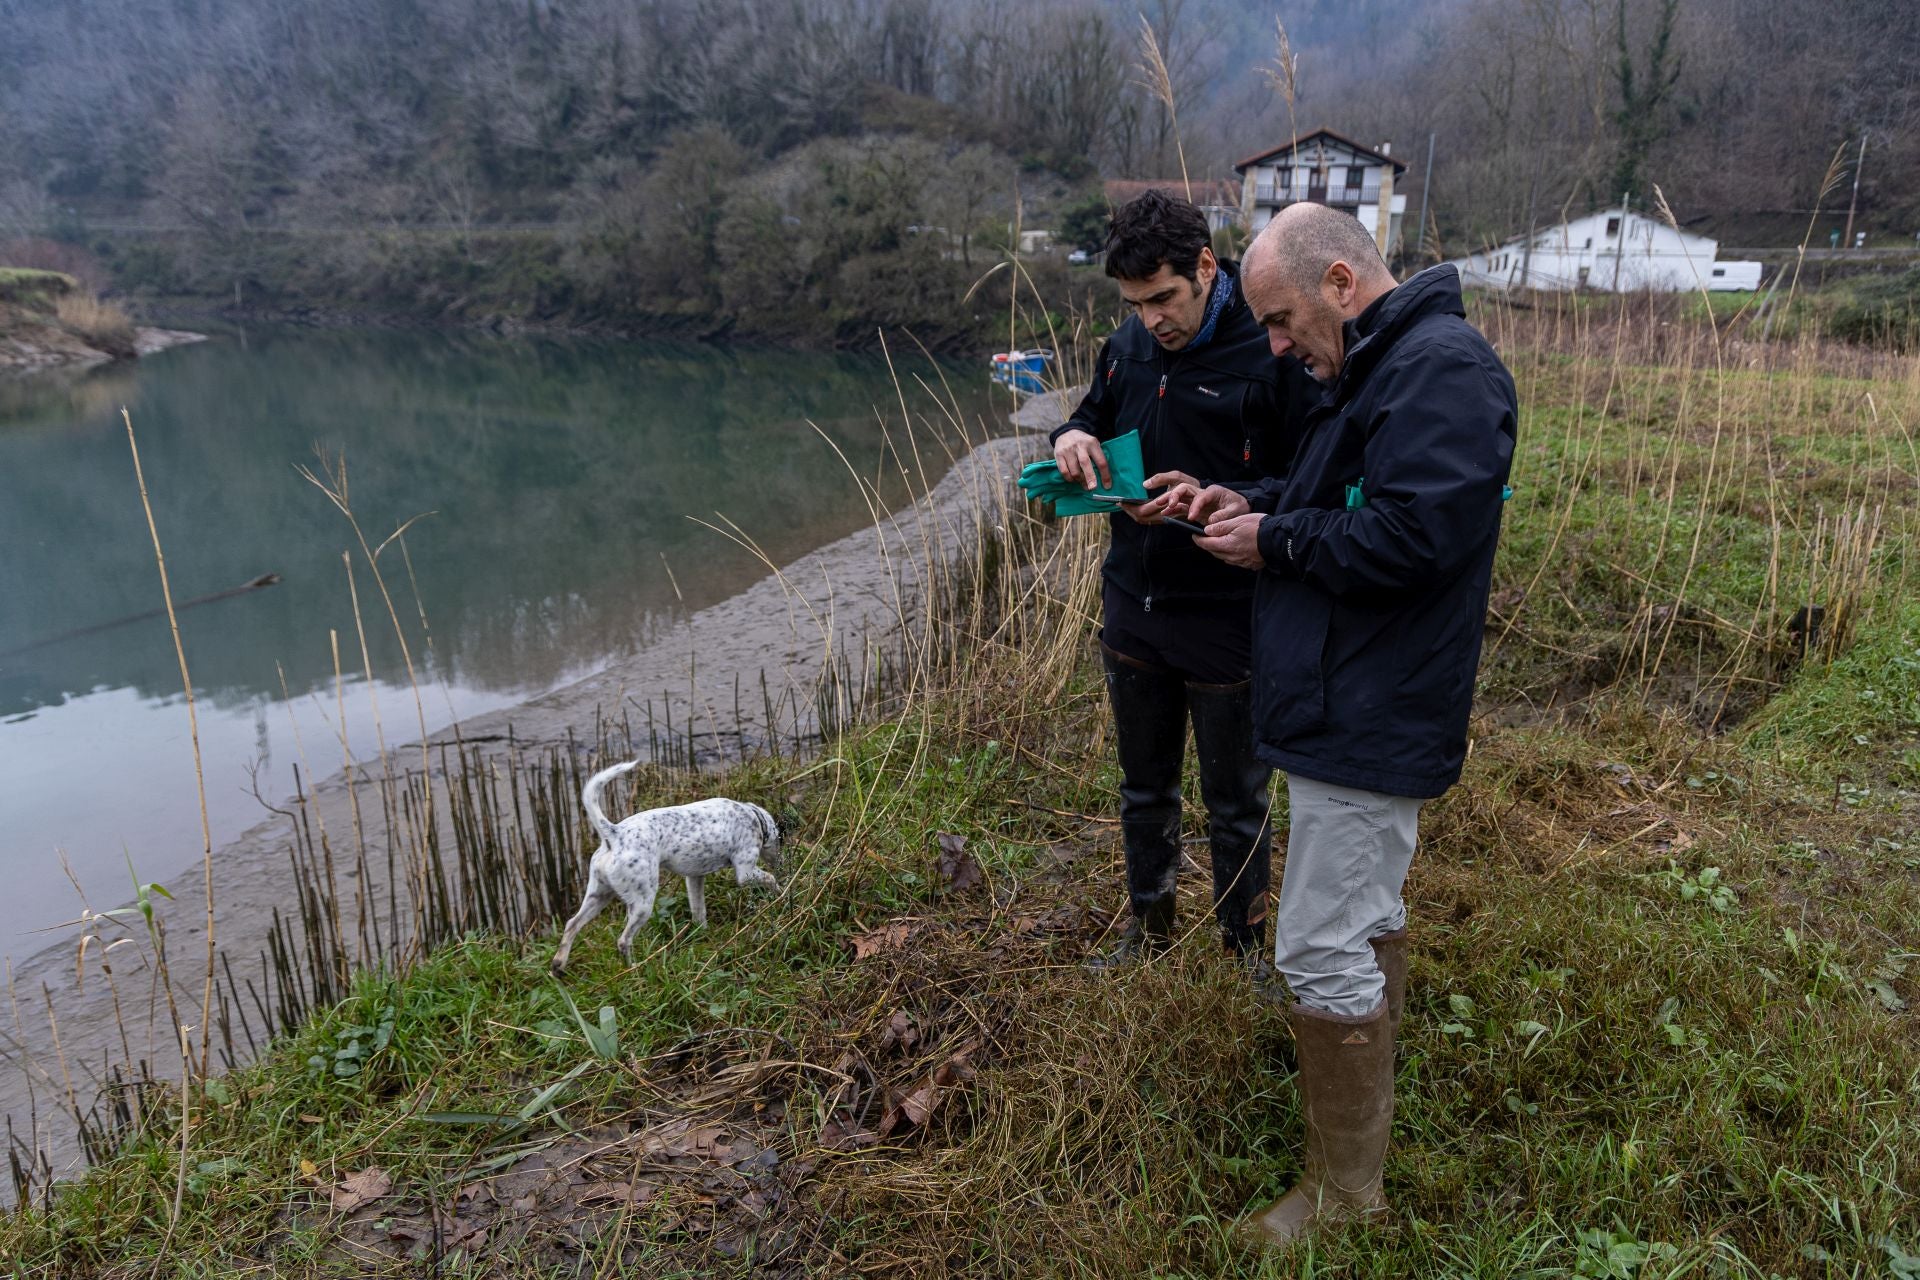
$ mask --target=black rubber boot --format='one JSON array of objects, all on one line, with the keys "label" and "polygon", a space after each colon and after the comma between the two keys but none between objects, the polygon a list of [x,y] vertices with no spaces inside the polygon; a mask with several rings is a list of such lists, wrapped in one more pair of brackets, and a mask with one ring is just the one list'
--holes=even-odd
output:
[{"label": "black rubber boot", "polygon": [[1174,897],[1169,894],[1146,904],[1144,910],[1136,903],[1135,912],[1114,948],[1108,954],[1086,961],[1086,967],[1096,971],[1120,968],[1152,958],[1165,952],[1171,943],[1174,914]]},{"label": "black rubber boot", "polygon": [[1181,808],[1180,776],[1186,741],[1187,689],[1179,676],[1132,663],[1102,646],[1102,655],[1115,721],[1118,753],[1122,774],[1120,817],[1126,864],[1128,895],[1134,918],[1110,962],[1124,963],[1163,950],[1172,938]]},{"label": "black rubber boot", "polygon": [[1202,795],[1208,811],[1215,912],[1225,949],[1254,961],[1265,961],[1266,922],[1271,871],[1270,767],[1257,760],[1254,750],[1249,681],[1231,685],[1188,684],[1187,690],[1198,760]]}]

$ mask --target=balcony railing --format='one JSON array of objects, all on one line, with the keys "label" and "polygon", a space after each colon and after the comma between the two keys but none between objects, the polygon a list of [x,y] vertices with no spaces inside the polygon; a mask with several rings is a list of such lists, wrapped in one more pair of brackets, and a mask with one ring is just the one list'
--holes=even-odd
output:
[{"label": "balcony railing", "polygon": [[1377,204],[1381,188],[1377,182],[1354,187],[1342,185],[1310,184],[1260,184],[1255,187],[1255,200],[1256,204],[1277,206],[1302,201],[1315,203],[1341,205]]}]

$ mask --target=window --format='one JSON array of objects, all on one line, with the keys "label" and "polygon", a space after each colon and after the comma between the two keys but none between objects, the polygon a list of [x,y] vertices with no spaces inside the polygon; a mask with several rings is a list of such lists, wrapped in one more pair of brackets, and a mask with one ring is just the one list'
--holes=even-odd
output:
[{"label": "window", "polygon": [[1578,285],[1581,289],[1587,287],[1590,271],[1589,267],[1583,266],[1578,269]]},{"label": "window", "polygon": [[1357,188],[1362,185],[1365,171],[1363,166],[1356,164],[1349,164],[1346,171],[1346,184],[1349,189]]},{"label": "window", "polygon": [[1619,232],[1621,219],[1618,216],[1608,217],[1605,234],[1607,238],[1614,238]]},{"label": "window", "polygon": [[1585,239],[1584,248],[1590,250],[1593,245],[1593,238],[1590,236]]},{"label": "window", "polygon": [[1720,267],[1714,267],[1711,273],[1714,278],[1721,278],[1725,276],[1725,269]]},{"label": "window", "polygon": [[1291,166],[1283,165],[1275,168],[1275,185],[1278,191],[1283,192],[1290,187],[1292,179],[1292,171]]}]

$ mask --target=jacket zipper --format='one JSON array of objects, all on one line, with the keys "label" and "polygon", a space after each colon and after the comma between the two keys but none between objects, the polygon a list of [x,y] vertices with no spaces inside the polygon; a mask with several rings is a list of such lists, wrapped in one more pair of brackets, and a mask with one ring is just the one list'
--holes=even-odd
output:
[{"label": "jacket zipper", "polygon": [[[1144,531],[1141,554],[1143,574],[1146,580],[1147,591],[1143,603],[1143,612],[1151,613],[1153,600],[1153,587],[1150,550],[1154,535],[1154,527],[1148,526]],[[1159,381],[1154,423],[1157,437],[1164,435],[1164,404],[1169,376],[1163,355],[1163,370]]]}]

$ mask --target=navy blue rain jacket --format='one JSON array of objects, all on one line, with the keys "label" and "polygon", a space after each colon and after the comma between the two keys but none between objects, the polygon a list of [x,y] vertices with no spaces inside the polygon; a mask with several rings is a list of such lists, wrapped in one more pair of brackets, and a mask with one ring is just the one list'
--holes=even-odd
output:
[{"label": "navy blue rain jacket", "polygon": [[1307,419],[1304,438],[1289,475],[1254,488],[1253,509],[1272,513],[1260,524],[1259,545],[1268,569],[1258,575],[1255,609],[1254,713],[1258,755],[1276,768],[1328,783],[1415,798],[1437,797],[1460,778],[1505,488],[1515,442],[1517,403],[1513,380],[1483,335],[1465,320],[1456,269],[1442,265],[1414,275],[1346,324],[1344,365],[1327,399]]}]

